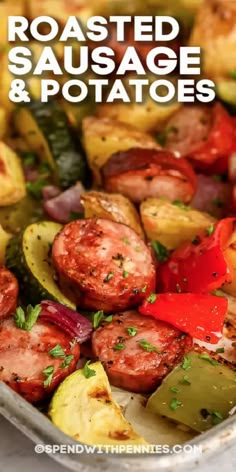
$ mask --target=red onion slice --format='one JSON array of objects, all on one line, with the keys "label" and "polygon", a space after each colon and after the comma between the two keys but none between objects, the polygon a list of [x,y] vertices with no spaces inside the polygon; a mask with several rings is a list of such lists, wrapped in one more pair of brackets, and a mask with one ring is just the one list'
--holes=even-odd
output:
[{"label": "red onion slice", "polygon": [[76,339],[78,343],[83,343],[89,339],[92,331],[92,323],[86,318],[77,312],[72,310],[64,305],[56,302],[50,301],[42,301],[41,304],[42,309],[40,313],[40,317],[45,320],[53,323]]}]

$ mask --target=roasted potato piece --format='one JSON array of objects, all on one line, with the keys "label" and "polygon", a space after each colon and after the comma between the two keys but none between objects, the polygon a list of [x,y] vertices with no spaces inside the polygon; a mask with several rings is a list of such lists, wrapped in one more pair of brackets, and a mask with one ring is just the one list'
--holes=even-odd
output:
[{"label": "roasted potato piece", "polygon": [[91,218],[95,217],[104,218],[121,223],[125,224],[133,229],[138,234],[143,238],[144,237],[140,222],[138,213],[134,205],[125,197],[119,194],[113,194],[91,191],[86,193],[81,196],[81,202],[84,208],[85,212],[85,218]]},{"label": "roasted potato piece", "polygon": [[150,240],[157,240],[169,250],[173,250],[180,246],[184,242],[192,239],[201,231],[216,221],[213,217],[206,213],[195,210],[188,206],[183,205],[178,202],[174,205],[166,200],[155,198],[149,198],[141,204],[140,211],[145,233]]},{"label": "roasted potato piece", "polygon": [[45,15],[53,17],[63,25],[65,25],[67,20],[70,15],[74,15],[79,17],[80,21],[86,21],[91,15],[92,17],[92,12],[88,0],[70,0],[68,3],[68,0],[41,0],[39,2],[32,0],[27,0],[27,15],[31,20],[39,16]]},{"label": "roasted potato piece", "polygon": [[227,247],[226,254],[228,259],[231,263],[233,268],[234,273],[233,280],[230,284],[225,284],[222,288],[226,293],[236,297],[236,231],[234,231],[232,235],[228,244],[228,249]]},{"label": "roasted potato piece", "polygon": [[4,108],[0,107],[0,139],[2,139],[5,135],[7,131],[8,125],[8,119],[6,111]]},{"label": "roasted potato piece", "polygon": [[184,370],[181,365],[175,368],[164,380],[161,385],[157,390],[149,399],[146,407],[153,412],[167,417],[176,421],[184,424],[199,432],[204,432],[228,417],[229,413],[236,404],[236,395],[235,372],[228,367],[224,365],[219,364],[211,358],[207,352],[200,354],[196,352],[191,352],[188,356],[188,369]]},{"label": "roasted potato piece", "polygon": [[211,1],[205,1],[204,5],[199,10],[190,40],[190,46],[200,46],[203,50],[204,57],[203,64],[203,73],[214,80],[222,78],[230,79],[230,73],[235,69],[236,59],[236,1],[214,0]]},{"label": "roasted potato piece", "polygon": [[5,0],[0,2],[0,16],[1,20],[0,37],[0,44],[6,44],[8,39],[8,17],[11,16],[19,16],[23,15],[24,17],[24,10],[25,0]]},{"label": "roasted potato piece", "polygon": [[132,427],[126,420],[122,414],[119,405],[112,399],[110,386],[105,372],[100,361],[87,366],[87,371],[88,375],[86,376],[86,370],[80,369],[65,379],[59,387],[52,400],[49,410],[49,415],[53,423],[66,434],[83,443],[92,445],[137,444],[147,444],[145,440],[134,431]]},{"label": "roasted potato piece", "polygon": [[12,235],[8,233],[3,229],[1,225],[0,226],[0,266],[5,265],[5,253],[7,244]]},{"label": "roasted potato piece", "polygon": [[0,223],[6,232],[14,234],[17,233],[26,226],[38,220],[42,217],[43,209],[40,201],[36,201],[35,199],[31,197],[27,194],[22,200],[13,205],[4,207],[0,207]]},{"label": "roasted potato piece", "polygon": [[119,151],[127,150],[133,147],[159,149],[160,147],[155,140],[155,139],[148,134],[141,132],[131,125],[124,124],[112,119],[106,118],[88,117],[83,120],[82,128],[84,145],[89,165],[93,173],[95,184],[101,184],[101,179],[100,170],[104,165],[112,154]]},{"label": "roasted potato piece", "polygon": [[141,104],[134,103],[126,104],[106,104],[98,106],[97,110],[98,116],[103,118],[107,117],[119,121],[123,123],[131,124],[135,123],[136,128],[141,131],[146,132],[154,130],[160,130],[165,124],[172,115],[179,109],[180,105],[179,103],[171,104],[164,106],[156,103],[150,98],[149,98]]},{"label": "roasted potato piece", "polygon": [[4,143],[0,141],[0,206],[4,206],[11,205],[17,202],[23,198],[26,194],[26,190],[24,176],[20,160],[17,155]]}]

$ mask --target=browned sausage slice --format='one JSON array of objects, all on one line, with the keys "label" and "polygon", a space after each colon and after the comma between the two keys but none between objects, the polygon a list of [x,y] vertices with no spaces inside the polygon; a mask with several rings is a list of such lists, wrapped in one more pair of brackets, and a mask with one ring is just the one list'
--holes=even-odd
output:
[{"label": "browned sausage slice", "polygon": [[[55,326],[45,322],[38,321],[29,332],[18,328],[11,317],[2,321],[0,325],[0,380],[4,382],[30,402],[35,403],[40,401],[47,397],[65,377],[75,370],[77,362],[79,358],[80,350],[78,344],[70,344],[73,339]],[[64,359],[51,357],[48,352],[59,344],[64,351],[66,356],[70,355],[74,356],[67,367],[61,367]],[[49,366],[53,366],[54,371],[50,385],[45,388],[44,383],[47,377],[42,372]]]},{"label": "browned sausage slice", "polygon": [[15,312],[17,304],[18,292],[19,292],[18,283],[16,279],[12,273],[7,269],[5,267],[1,267],[0,270],[0,320]]},{"label": "browned sausage slice", "polygon": [[115,314],[111,323],[105,323],[94,332],[92,338],[92,343],[94,354],[103,364],[107,372],[110,381],[112,385],[136,392],[141,393],[146,393],[154,391],[165,375],[173,369],[175,365],[179,363],[187,352],[191,349],[192,343],[192,339],[167,323],[148,317],[140,315],[136,310]]},{"label": "browned sausage slice", "polygon": [[137,306],[145,297],[149,293],[155,290],[155,269],[150,251],[141,238],[128,226],[105,219],[85,219],[67,224],[55,239],[52,250],[52,258],[58,273],[61,287],[76,302],[78,306],[94,310],[103,310],[107,312],[117,311]]},{"label": "browned sausage slice", "polygon": [[104,166],[102,170],[104,186],[107,191],[119,193],[127,197],[134,202],[138,203],[149,197],[165,197],[172,201],[179,200],[185,203],[189,202],[193,196],[196,188],[196,177],[191,165],[184,159],[177,159],[171,152],[167,151],[148,149],[133,148],[129,150],[113,154]]}]

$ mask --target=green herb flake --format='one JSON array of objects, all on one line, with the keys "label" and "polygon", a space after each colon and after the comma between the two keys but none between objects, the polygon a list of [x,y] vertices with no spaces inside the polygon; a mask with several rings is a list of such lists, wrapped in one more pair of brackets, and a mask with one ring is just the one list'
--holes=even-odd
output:
[{"label": "green herb flake", "polygon": [[32,182],[26,182],[26,188],[27,190],[35,199],[40,200],[42,197],[42,190],[44,186],[45,186],[47,182],[43,179],[37,179],[36,181]]},{"label": "green herb flake", "polygon": [[44,370],[43,370],[42,374],[47,378],[44,381],[44,386],[45,388],[50,386],[51,383],[53,378],[54,370],[54,366],[51,365],[49,366]]},{"label": "green herb flake", "polygon": [[236,80],[236,70],[231,71],[229,73],[229,77],[234,80]]},{"label": "green herb flake", "polygon": [[152,242],[152,247],[159,262],[163,262],[167,260],[169,256],[169,252],[166,247],[159,242],[160,241],[155,240],[153,241]]},{"label": "green herb flake", "polygon": [[23,163],[25,167],[36,165],[37,161],[37,155],[32,152],[26,152],[22,154]]},{"label": "green herb flake", "polygon": [[125,237],[121,240],[127,245],[131,245],[130,240],[129,242],[128,238]]},{"label": "green herb flake", "polygon": [[107,316],[105,319],[104,317],[104,321],[108,323],[112,322],[113,318],[113,317],[114,316],[111,315]]},{"label": "green herb flake", "polygon": [[65,355],[65,353],[61,346],[59,344],[57,345],[49,351],[48,350],[48,354],[52,357],[56,358],[60,357],[64,357]]},{"label": "green herb flake", "polygon": [[184,205],[180,200],[176,200],[172,202],[172,205],[174,205],[180,208],[181,209],[186,210],[184,211],[189,211],[190,209],[190,207],[186,205]]},{"label": "green herb flake", "polygon": [[189,379],[188,375],[184,375],[182,379],[178,382],[182,383],[180,384],[191,385],[191,381]]},{"label": "green herb flake", "polygon": [[218,289],[216,290],[212,292],[211,291],[212,295],[220,297],[226,297],[225,293],[222,291]]},{"label": "green herb flake", "polygon": [[97,312],[93,314],[93,321],[92,319],[93,328],[96,329],[98,328],[100,324],[104,317],[104,312],[101,310],[97,311]]},{"label": "green herb flake", "polygon": [[206,236],[210,236],[214,233],[215,227],[215,225],[214,224],[210,225],[209,227],[207,227],[205,231],[206,231]]},{"label": "green herb flake", "polygon": [[147,340],[143,339],[144,340],[139,341],[139,346],[144,350],[148,352],[156,352],[160,354],[161,354],[161,353],[160,349],[159,349],[151,344]]},{"label": "green herb flake", "polygon": [[128,334],[130,337],[134,337],[137,333],[137,331],[138,331],[136,327],[127,327],[126,330]]},{"label": "green herb flake", "polygon": [[223,203],[222,200],[221,200],[218,198],[217,198],[212,201],[213,205],[217,207],[217,208],[221,208],[223,207]]},{"label": "green herb flake", "polygon": [[114,344],[113,349],[114,351],[123,350],[125,348],[125,344],[123,343],[119,343],[115,345]]},{"label": "green herb flake", "polygon": [[191,368],[191,359],[189,357],[185,356],[183,359],[181,366],[181,367],[183,370],[187,370]]},{"label": "green herb flake", "polygon": [[91,377],[96,376],[96,372],[95,370],[90,368],[89,366],[91,362],[91,360],[87,361],[83,369],[83,374],[86,379],[90,378]]},{"label": "green herb flake", "polygon": [[222,175],[218,174],[214,174],[212,177],[213,180],[217,182],[221,182],[223,180]]},{"label": "green herb flake", "polygon": [[223,421],[223,417],[221,413],[217,411],[213,411],[212,414],[213,417],[212,422],[213,425],[216,425],[222,422]]},{"label": "green herb flake", "polygon": [[199,355],[199,358],[209,362],[210,363],[214,366],[218,365],[222,365],[214,359],[210,357],[207,353],[203,352],[203,353]]},{"label": "green herb flake", "polygon": [[217,354],[224,353],[225,351],[224,347],[220,347],[222,348],[217,348],[216,351]]},{"label": "green herb flake", "polygon": [[167,139],[169,134],[173,133],[177,134],[178,133],[178,129],[174,126],[171,126],[162,131],[159,135],[156,136],[156,139],[159,144],[164,147],[167,143]]},{"label": "green herb flake", "polygon": [[130,273],[124,270],[123,273],[123,278],[128,278],[129,274]]},{"label": "green herb flake", "polygon": [[28,305],[26,309],[26,314],[24,311],[21,307],[16,308],[16,312],[14,315],[14,321],[17,327],[21,329],[26,331],[30,331],[36,322],[38,318],[41,311],[41,306],[39,305],[34,306],[36,307],[32,307],[32,305]]},{"label": "green herb flake", "polygon": [[137,245],[135,248],[135,251],[138,252],[142,252],[142,250],[141,246]]},{"label": "green herb flake", "polygon": [[61,368],[63,369],[68,367],[71,363],[74,358],[74,356],[72,355],[67,355],[66,357],[65,355],[64,362],[60,365],[60,369]]},{"label": "green herb flake", "polygon": [[180,401],[175,398],[173,398],[170,404],[170,409],[175,411],[178,408],[182,405],[181,401]]},{"label": "green herb flake", "polygon": [[170,388],[171,392],[176,393],[180,392],[180,389],[177,387],[173,386],[171,387]]},{"label": "green herb flake", "polygon": [[147,285],[143,286],[145,287],[142,287],[141,291],[142,293],[146,293],[147,287]]},{"label": "green herb flake", "polygon": [[74,221],[79,220],[84,218],[84,213],[82,212],[78,212],[72,211],[70,212],[69,221]]},{"label": "green herb flake", "polygon": [[114,275],[114,271],[111,271],[111,272],[107,274],[107,275],[103,281],[104,283],[108,283],[113,277]]},{"label": "green herb flake", "polygon": [[156,301],[157,297],[158,296],[154,293],[151,293],[147,299],[148,302],[152,304]]}]

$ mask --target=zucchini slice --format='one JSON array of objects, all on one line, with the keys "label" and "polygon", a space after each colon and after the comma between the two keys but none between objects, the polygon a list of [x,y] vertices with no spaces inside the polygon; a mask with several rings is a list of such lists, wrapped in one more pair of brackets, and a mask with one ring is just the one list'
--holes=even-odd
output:
[{"label": "zucchini slice", "polygon": [[48,164],[52,170],[52,174],[56,184],[64,188],[70,187],[77,181],[85,182],[86,172],[86,160],[80,143],[75,140],[73,135],[69,128],[68,121],[66,114],[60,105],[56,102],[42,103],[35,101],[26,106],[18,108],[14,116],[14,120],[16,128],[21,136],[25,139],[32,151],[36,152],[40,159]]},{"label": "zucchini slice", "polygon": [[60,302],[74,309],[75,305],[66,297],[62,293],[55,280],[55,272],[51,261],[50,254],[51,246],[56,235],[62,228],[61,224],[45,221],[32,224],[20,233],[11,239],[6,249],[6,265],[15,275],[19,282],[22,300],[27,304],[31,303],[35,305],[44,299],[48,299]]}]

